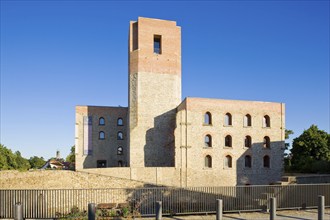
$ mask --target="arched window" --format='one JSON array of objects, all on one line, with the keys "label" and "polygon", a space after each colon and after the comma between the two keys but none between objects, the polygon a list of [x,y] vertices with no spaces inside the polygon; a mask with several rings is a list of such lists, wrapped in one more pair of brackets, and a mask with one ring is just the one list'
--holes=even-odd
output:
[{"label": "arched window", "polygon": [[122,118],[118,118],[117,121],[117,125],[119,126],[123,126],[123,119]]},{"label": "arched window", "polygon": [[228,154],[225,158],[225,162],[224,160],[225,163],[224,164],[225,168],[232,168],[232,157],[229,155]]},{"label": "arched window", "polygon": [[232,147],[232,137],[229,135],[228,134],[225,138],[225,147]]},{"label": "arched window", "polygon": [[270,148],[270,138],[267,136],[265,136],[263,142],[263,147],[266,148]]},{"label": "arched window", "polygon": [[269,168],[270,166],[270,157],[266,155],[266,156],[263,157],[263,165],[265,168]]},{"label": "arched window", "polygon": [[270,127],[271,126],[270,121],[270,117],[267,115],[266,114],[263,118],[263,127]]},{"label": "arched window", "polygon": [[99,134],[99,139],[101,140],[105,139],[105,133],[102,131],[100,131]]},{"label": "arched window", "polygon": [[206,112],[204,116],[204,124],[207,125],[211,125],[212,123],[212,116],[210,112]]},{"label": "arched window", "polygon": [[120,130],[117,134],[117,140],[123,140],[123,134]]},{"label": "arched window", "polygon": [[251,168],[252,166],[252,160],[251,156],[247,155],[246,157],[245,155],[245,167]]},{"label": "arched window", "polygon": [[205,167],[210,168],[212,168],[212,157],[209,155],[208,154],[205,158]]},{"label": "arched window", "polygon": [[252,126],[252,122],[251,115],[247,114],[244,116],[244,127],[248,127]]},{"label": "arched window", "polygon": [[245,145],[243,146],[250,148],[252,144],[252,140],[251,136],[247,136],[249,135],[245,136],[245,142],[244,140]]},{"label": "arched window", "polygon": [[231,126],[232,124],[232,115],[230,113],[226,113],[225,116],[224,121],[224,125],[227,126]]},{"label": "arched window", "polygon": [[211,135],[206,135],[204,139],[205,146],[208,147],[212,147],[212,139]]},{"label": "arched window", "polygon": [[100,117],[99,120],[99,125],[105,125],[105,119],[102,117]]},{"label": "arched window", "polygon": [[118,167],[123,167],[123,163],[120,159],[118,162]]},{"label": "arched window", "polygon": [[117,155],[122,155],[123,153],[123,149],[120,145],[117,149]]}]

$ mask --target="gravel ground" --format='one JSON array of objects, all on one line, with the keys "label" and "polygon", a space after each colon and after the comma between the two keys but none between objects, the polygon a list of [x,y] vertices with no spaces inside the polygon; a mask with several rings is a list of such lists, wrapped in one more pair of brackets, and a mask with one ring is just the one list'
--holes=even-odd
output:
[{"label": "gravel ground", "polygon": [[[311,209],[309,210],[293,210],[277,211],[277,213],[276,220],[317,220],[318,218],[318,210],[316,209]],[[269,213],[263,212],[249,212],[245,213],[239,213],[241,214],[235,213],[227,213],[223,215],[223,220],[267,220],[271,219]],[[188,216],[181,216],[167,217],[163,217],[162,220],[215,220],[217,216],[213,215],[192,215]],[[330,220],[330,208],[329,208],[325,210],[324,220]],[[149,217],[151,218],[142,218],[138,220],[147,220],[156,219],[153,217]]]}]

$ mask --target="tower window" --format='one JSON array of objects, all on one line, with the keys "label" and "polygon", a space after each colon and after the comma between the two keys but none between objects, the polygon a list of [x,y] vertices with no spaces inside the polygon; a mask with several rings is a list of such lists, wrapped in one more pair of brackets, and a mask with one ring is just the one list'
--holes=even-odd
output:
[{"label": "tower window", "polygon": [[117,123],[118,126],[123,126],[123,119],[122,118],[118,118]]},{"label": "tower window", "polygon": [[212,168],[212,157],[209,155],[208,154],[205,158],[205,167],[208,168]]},{"label": "tower window", "polygon": [[229,135],[228,134],[225,138],[225,147],[232,147],[232,137]]},{"label": "tower window", "polygon": [[99,138],[100,140],[104,140],[105,138],[105,133],[102,131],[100,131],[99,134]]},{"label": "tower window", "polygon": [[162,53],[161,42],[161,35],[154,35],[154,53],[156,54],[160,54]]},{"label": "tower window", "polygon": [[266,156],[263,157],[263,166],[266,168],[270,168],[270,157],[266,155]]},{"label": "tower window", "polygon": [[263,127],[270,127],[271,126],[270,123],[270,117],[267,115],[266,114],[263,118]]},{"label": "tower window", "polygon": [[100,117],[99,120],[99,125],[105,125],[105,119],[102,117]]},{"label": "tower window", "polygon": [[232,115],[230,113],[226,113],[224,123],[225,126],[231,126],[232,124]]},{"label": "tower window", "polygon": [[212,147],[212,139],[211,135],[206,135],[204,139],[205,146],[208,147]]},{"label": "tower window", "polygon": [[232,168],[232,157],[229,155],[228,154],[225,158],[224,164],[225,168]]},{"label": "tower window", "polygon": [[248,114],[244,116],[244,127],[250,127],[252,124],[251,115]]},{"label": "tower window", "polygon": [[244,143],[245,141],[244,146],[250,148],[252,144],[252,140],[251,136],[245,136],[245,138]]},{"label": "tower window", "polygon": [[118,167],[123,167],[123,161],[119,160],[118,163]]},{"label": "tower window", "polygon": [[204,125],[211,125],[212,123],[212,116],[210,112],[206,112],[204,116]]},{"label": "tower window", "polygon": [[246,157],[245,155],[245,167],[250,168],[252,167],[252,160],[251,156],[247,155]]},{"label": "tower window", "polygon": [[117,148],[117,155],[122,155],[123,153],[123,148],[121,146]]},{"label": "tower window", "polygon": [[123,137],[123,133],[121,131],[117,133],[117,140],[123,140],[124,138]]},{"label": "tower window", "polygon": [[97,160],[97,168],[103,168],[107,167],[106,162],[106,160]]},{"label": "tower window", "polygon": [[270,138],[267,136],[265,136],[263,142],[264,149],[265,148],[270,148]]}]

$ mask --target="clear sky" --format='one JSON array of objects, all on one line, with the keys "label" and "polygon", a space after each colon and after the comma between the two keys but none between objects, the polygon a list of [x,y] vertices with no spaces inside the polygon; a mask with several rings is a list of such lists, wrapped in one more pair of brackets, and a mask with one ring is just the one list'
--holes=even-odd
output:
[{"label": "clear sky", "polygon": [[65,158],[74,142],[75,114],[75,105],[127,106],[128,86],[128,29],[130,20],[136,20],[139,16],[172,20],[182,27],[182,96],[265,101],[284,102],[286,106],[286,127],[294,131],[293,139],[314,123],[329,133],[329,1],[164,1],[160,2],[146,1],[7,1],[1,0],[1,138],[0,142],[14,151],[19,150],[24,157],[41,156],[48,158],[54,156],[58,149]]}]

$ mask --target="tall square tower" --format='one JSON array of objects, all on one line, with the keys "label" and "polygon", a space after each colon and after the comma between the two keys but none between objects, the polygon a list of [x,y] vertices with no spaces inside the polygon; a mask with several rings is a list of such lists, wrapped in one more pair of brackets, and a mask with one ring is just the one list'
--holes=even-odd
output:
[{"label": "tall square tower", "polygon": [[173,21],[169,21],[139,17],[137,22],[130,22],[129,37],[129,141],[128,139],[130,167],[159,167],[174,166],[174,155],[175,149],[174,136],[176,108],[181,102],[181,28]]}]

